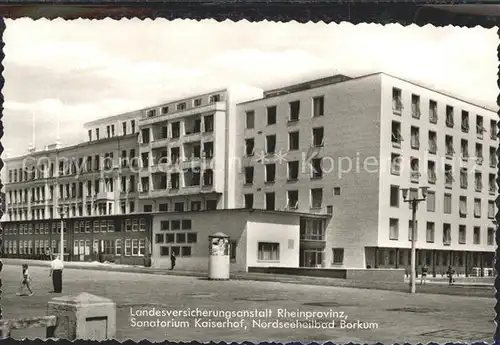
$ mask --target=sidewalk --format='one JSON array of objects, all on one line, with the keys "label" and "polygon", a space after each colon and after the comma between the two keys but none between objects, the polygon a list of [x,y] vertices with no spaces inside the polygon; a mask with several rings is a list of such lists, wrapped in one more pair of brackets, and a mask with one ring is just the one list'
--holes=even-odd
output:
[{"label": "sidewalk", "polygon": [[[402,281],[401,283],[377,281],[360,281],[341,279],[286,275],[259,273],[235,272],[231,274],[231,280],[270,281],[291,284],[316,285],[338,287],[346,287],[362,289],[369,289],[408,292],[409,289],[408,282]],[[137,266],[118,265],[109,263],[89,262],[65,262],[65,268],[132,273],[196,277],[203,279],[207,279],[208,274],[204,272],[171,270]],[[493,284],[455,284],[452,288],[445,284],[436,282],[431,284],[417,285],[417,292],[421,293],[484,297],[494,298],[495,290]],[[33,266],[50,267],[50,261],[27,260],[3,258],[1,260],[4,265],[20,265],[23,263]]]}]

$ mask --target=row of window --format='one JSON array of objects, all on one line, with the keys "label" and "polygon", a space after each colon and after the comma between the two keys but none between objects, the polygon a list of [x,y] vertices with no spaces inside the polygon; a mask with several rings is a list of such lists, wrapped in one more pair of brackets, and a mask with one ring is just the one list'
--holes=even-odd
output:
[{"label": "row of window", "polygon": [[[106,138],[110,138],[115,137],[115,127],[114,123],[106,126]],[[93,139],[92,133],[93,133],[92,129],[88,129],[88,140],[90,141],[95,140],[99,140],[101,139],[100,134],[100,128],[95,128],[95,139]],[[128,129],[128,124],[126,121],[122,122],[122,131],[121,136],[125,136],[129,134]],[[135,134],[136,130],[136,121],[134,120],[130,120],[130,134]]]},{"label": "row of window", "polygon": [[[310,203],[309,207],[312,209],[321,209],[323,206],[323,188],[311,188],[310,191]],[[299,194],[297,190],[287,191],[287,203],[286,208],[291,210],[299,208]],[[265,210],[276,210],[276,192],[264,192]],[[244,207],[248,209],[254,208],[254,194],[248,193],[244,195]],[[333,213],[333,206],[329,205],[327,207],[327,213]]]},{"label": "row of window", "polygon": [[[324,147],[324,127],[316,127],[312,129],[311,142],[312,147]],[[265,154],[273,154],[277,152],[276,148],[277,138],[275,134],[265,136]],[[299,131],[288,132],[288,151],[295,151],[299,150]],[[255,138],[245,138],[245,156],[253,156],[255,153]]]},{"label": "row of window", "polygon": [[168,232],[170,233],[164,233],[156,234],[155,237],[155,244],[174,243],[179,244],[192,243],[196,243],[197,241],[197,233],[186,233],[182,232],[172,233]]},{"label": "row of window", "polygon": [[[197,171],[189,168],[183,175],[182,183],[181,187],[181,173],[170,173],[168,179],[166,173],[157,174],[160,176],[153,176],[153,190],[179,189],[183,187],[204,186],[213,186],[214,174],[212,169],[205,169],[201,171]],[[146,176],[141,178],[141,180],[139,192],[146,193],[150,191],[150,177]]]},{"label": "row of window", "polygon": [[[91,156],[75,158],[58,158],[58,176],[61,177],[100,171],[101,167],[108,170],[114,167],[127,167],[131,165],[135,167],[138,166],[138,159],[135,148],[128,151],[123,149],[120,157],[115,161],[113,152],[98,154]],[[8,176],[9,183],[24,182],[45,178],[52,178],[56,177],[54,166],[54,162],[50,162],[50,157],[39,157],[37,166],[26,168],[23,173],[23,168],[15,169],[9,169]]]},{"label": "row of window", "polygon": [[[411,157],[410,160],[410,178],[412,182],[418,182],[421,176],[422,169],[420,166],[420,162],[419,158]],[[391,174],[398,176],[401,174],[402,166],[402,158],[400,154],[396,153],[391,153]],[[454,174],[454,170],[452,164],[444,164],[443,172],[446,187],[451,188],[454,181],[455,181]],[[428,159],[427,164],[427,179],[430,184],[436,184],[437,179],[436,166],[436,162]],[[477,192],[481,192],[483,189],[483,173],[476,170],[474,173],[474,187]],[[467,168],[463,167],[460,170],[460,186],[463,190],[468,188],[469,172]],[[489,193],[493,195],[496,193],[496,175],[492,173],[488,175],[488,185]]]},{"label": "row of window", "polygon": [[173,253],[177,257],[190,257],[192,254],[192,250],[191,246],[160,246],[160,256],[169,256]]},{"label": "row of window", "polygon": [[211,95],[207,97],[199,97],[189,101],[185,101],[179,102],[174,105],[165,105],[160,107],[160,109],[153,108],[144,112],[148,118],[157,116],[158,115],[164,115],[170,113],[174,109],[174,111],[183,111],[189,108],[198,107],[208,103],[209,104],[220,102],[222,100],[222,96],[219,94],[214,94],[216,95]]},{"label": "row of window", "polygon": [[[391,185],[390,190],[390,207],[400,207],[400,187],[395,185]],[[434,191],[428,191],[426,199],[426,210],[429,212],[436,212],[436,195]],[[452,194],[448,193],[444,193],[443,200],[443,214],[452,214]],[[464,218],[467,214],[467,196],[459,196],[459,215]],[[482,204],[483,202],[481,198],[474,198],[474,217],[479,218],[482,216]],[[488,200],[487,212],[487,216],[490,220],[495,218],[495,202],[492,200]],[[410,191],[409,199],[416,198],[418,192],[416,189]],[[411,208],[410,202],[408,203],[410,208]]]},{"label": "row of window", "polygon": [[[325,101],[324,96],[318,96],[312,98],[311,107],[311,111],[312,117],[317,117],[324,116],[325,112],[325,107],[324,105]],[[294,100],[296,101],[289,102],[288,106],[289,112],[288,121],[291,122],[299,121],[300,117],[301,107],[301,102],[298,100]],[[266,125],[275,125],[277,122],[277,115],[278,109],[276,105],[266,107]],[[251,110],[246,112],[246,128],[251,129],[255,128],[255,111]]]},{"label": "row of window", "polygon": [[[117,232],[122,231],[129,232],[146,231],[146,220],[143,218],[139,219],[126,219],[122,221],[120,229],[115,227],[116,222],[113,220],[79,221],[75,221],[71,230],[75,233],[94,233]],[[30,223],[23,224],[8,224],[4,225],[4,230],[6,235],[21,235],[44,234],[49,234],[49,229],[51,234],[60,234],[61,230],[61,222],[57,222],[49,223]],[[68,229],[66,221],[63,221],[63,230],[65,234]]]},{"label": "row of window", "polygon": [[[171,138],[176,139],[181,137],[181,135],[188,135],[197,134],[202,132],[206,133],[210,133],[214,131],[214,115],[208,115],[202,116],[197,115],[186,118],[181,121],[171,121],[169,126],[166,121],[160,125],[154,125],[150,128],[141,128],[139,140],[141,144],[148,144],[154,140],[159,140]],[[181,132],[181,127],[184,127],[184,133]],[[153,138],[150,137],[153,132]]]},{"label": "row of window", "polygon": [[[393,88],[393,112],[400,116],[404,108],[402,100],[402,93],[401,89]],[[411,94],[411,113],[413,118],[420,119],[421,112],[420,95]],[[438,106],[437,102],[433,100],[429,100],[429,105],[428,110],[430,123],[437,124],[438,118]],[[446,104],[445,119],[446,127],[453,128],[455,123],[455,116],[454,107]],[[469,111],[463,110],[461,112],[461,131],[468,134],[471,120],[470,121]],[[484,132],[486,132],[483,115],[476,115],[476,133],[479,138],[482,138]],[[496,140],[497,134],[497,122],[494,120],[490,120],[490,137],[492,140]]]},{"label": "row of window", "polygon": [[[115,240],[93,240],[91,249],[91,240],[75,240],[73,248],[72,255],[93,255],[98,253],[109,254],[120,256],[145,256],[145,239],[117,239]],[[52,240],[49,248],[49,240],[23,240],[19,241],[4,241],[5,254],[19,254],[23,255],[36,254],[47,254],[51,251],[53,253],[58,253],[60,241]],[[64,240],[64,252],[68,254],[67,242],[68,241]]]},{"label": "row of window", "polygon": [[[435,251],[435,261],[434,265],[445,267],[449,265],[463,267],[465,264],[465,252],[456,252],[454,253],[442,251]],[[380,249],[378,252],[377,262],[379,266],[390,265],[405,265],[405,250],[399,250],[399,256],[395,249]],[[422,266],[425,264],[431,267],[432,261],[432,256],[430,252],[425,252],[425,250],[417,251],[416,261],[417,265]],[[481,266],[481,253],[477,253],[473,252],[472,255],[471,266]],[[411,256],[407,250],[408,253],[406,261],[406,266],[411,266]],[[492,263],[486,261],[484,266],[489,267]],[[396,258],[398,255],[398,261],[396,264]]]},{"label": "row of window", "polygon": [[[389,240],[399,240],[399,219],[395,218],[389,218]],[[436,226],[434,222],[426,221],[426,237],[425,241],[428,243],[435,243],[435,238]],[[443,245],[452,245],[452,233],[451,224],[447,223],[443,223],[443,234],[442,241]],[[467,244],[466,239],[466,225],[458,225],[458,244]],[[481,245],[481,226],[473,226],[473,245]],[[487,228],[487,245],[494,245],[494,236],[495,232],[494,228]],[[408,241],[412,241],[413,228],[411,219],[408,224]],[[415,241],[418,241],[418,221],[416,221]]]},{"label": "row of window", "polygon": [[[401,133],[401,123],[397,121],[392,121],[391,132],[391,136],[392,146],[395,148],[401,148],[401,142],[405,140]],[[412,149],[419,150],[420,148],[420,129],[415,126],[411,126],[410,131],[410,145]],[[437,132],[429,130],[428,133],[428,152],[432,154],[436,154],[438,150],[437,139]],[[452,158],[455,153],[453,136],[447,134],[444,141],[445,147],[445,154],[447,158]],[[462,138],[460,142],[460,147],[461,157],[465,160],[469,158],[469,140]],[[475,158],[482,161],[477,164],[482,164],[483,156],[483,143],[475,143]],[[489,162],[490,166],[495,167],[496,165],[496,147],[490,145],[489,152]]]},{"label": "row of window", "polygon": [[[154,149],[151,152],[152,159],[150,159],[150,152],[143,152],[141,155],[142,168],[145,168],[161,164],[174,164],[180,162],[181,152],[181,147],[171,147],[169,148],[163,147],[158,149]],[[184,162],[192,160],[196,160],[204,158],[206,159],[210,159],[214,157],[214,145],[213,141],[208,141],[204,142],[192,142],[183,145],[184,148],[182,153]]]}]

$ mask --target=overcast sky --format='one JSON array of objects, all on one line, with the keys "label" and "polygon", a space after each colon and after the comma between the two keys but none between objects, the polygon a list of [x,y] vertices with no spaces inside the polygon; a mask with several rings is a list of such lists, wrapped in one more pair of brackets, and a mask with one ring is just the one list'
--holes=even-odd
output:
[{"label": "overcast sky", "polygon": [[375,72],[384,72],[420,83],[495,109],[498,92],[496,84],[498,36],[495,29],[443,28],[392,25],[384,26],[379,25],[268,23],[198,21],[134,20],[73,21],[16,19],[6,20],[5,45],[4,127],[5,133],[2,142],[9,155],[25,154],[32,137],[32,114],[36,114],[36,143],[39,148],[56,141],[56,119],[60,115],[61,141],[65,145],[84,140],[83,122],[133,110],[179,97],[233,84],[245,84],[265,88],[271,88],[306,79],[341,73],[352,77]]}]

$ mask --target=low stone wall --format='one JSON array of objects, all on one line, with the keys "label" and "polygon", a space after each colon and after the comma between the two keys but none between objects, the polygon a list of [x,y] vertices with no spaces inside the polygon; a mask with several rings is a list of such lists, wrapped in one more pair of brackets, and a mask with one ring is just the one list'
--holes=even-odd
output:
[{"label": "low stone wall", "polygon": [[372,281],[395,282],[404,282],[404,269],[347,269],[325,268],[306,268],[284,267],[249,267],[247,272],[256,273],[281,274],[288,275],[304,276],[332,278],[361,281]]}]

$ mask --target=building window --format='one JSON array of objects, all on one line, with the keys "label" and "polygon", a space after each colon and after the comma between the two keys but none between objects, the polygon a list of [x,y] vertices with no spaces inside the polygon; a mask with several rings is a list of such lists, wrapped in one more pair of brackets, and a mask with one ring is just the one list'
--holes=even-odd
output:
[{"label": "building window", "polygon": [[145,144],[150,142],[150,129],[148,128],[144,129],[141,129],[141,131],[142,143]]},{"label": "building window", "polygon": [[270,135],[266,136],[266,152],[267,154],[271,154],[275,153],[276,147],[276,135]]},{"label": "building window", "polygon": [[272,107],[267,107],[267,125],[272,125],[276,124],[277,111],[277,107],[275,106],[270,106]]},{"label": "building window", "polygon": [[254,167],[252,166],[250,167],[246,167],[244,168],[245,176],[245,184],[253,184],[254,176]]},{"label": "building window", "polygon": [[390,206],[393,207],[399,207],[400,200],[399,199],[399,186],[391,185],[390,188]]},{"label": "building window", "polygon": [[489,152],[489,161],[490,167],[495,168],[497,164],[496,148],[494,147],[490,147]]},{"label": "building window", "polygon": [[324,128],[322,127],[316,127],[318,128],[313,128],[312,132],[313,142],[313,147],[320,147],[324,146]]},{"label": "building window", "polygon": [[400,175],[401,161],[401,156],[400,154],[392,153],[391,156],[391,174],[396,175]]},{"label": "building window", "polygon": [[174,212],[184,212],[184,202],[177,202],[175,203],[174,204]]},{"label": "building window", "polygon": [[197,234],[195,233],[188,233],[187,236],[187,243],[196,243],[197,241]]},{"label": "building window", "polygon": [[418,241],[418,221],[415,221],[415,228],[413,231],[413,224],[412,220],[409,220],[408,225],[408,241],[412,241],[413,232],[415,235],[415,241]]},{"label": "building window", "polygon": [[496,140],[497,136],[497,121],[493,120],[490,120],[490,137],[492,140]]},{"label": "building window", "polygon": [[410,178],[412,182],[418,182],[420,175],[419,159],[414,157],[412,157],[410,161],[410,167],[411,169],[410,174]]},{"label": "building window", "polygon": [[476,161],[478,165],[482,165],[483,159],[483,147],[481,143],[476,143],[475,148]]},{"label": "building window", "polygon": [[176,121],[178,122],[175,122],[171,123],[171,128],[172,138],[179,138],[180,136],[180,122]]},{"label": "building window", "polygon": [[186,103],[184,102],[180,102],[182,103],[178,103],[176,107],[177,111],[181,111],[186,109]]},{"label": "building window", "polygon": [[275,182],[276,172],[276,166],[273,162],[273,164],[266,164],[265,167],[265,178],[266,176],[265,182],[268,183],[273,183]]},{"label": "building window", "polygon": [[299,168],[299,161],[292,161],[288,162],[288,180],[290,181],[294,181],[298,180]]},{"label": "building window", "polygon": [[299,194],[297,190],[289,190],[291,191],[287,191],[287,209],[297,209],[298,207],[298,198]]},{"label": "building window", "polygon": [[493,219],[495,218],[495,202],[491,200],[489,200],[488,203],[488,218]]},{"label": "building window", "polygon": [[402,99],[402,92],[401,90],[397,88],[393,88],[392,91],[392,92],[393,112],[399,114],[401,113],[403,108]]},{"label": "building window", "polygon": [[185,219],[181,221],[182,230],[191,230],[192,224],[191,220],[189,219]]},{"label": "building window", "polygon": [[155,242],[156,244],[160,244],[164,243],[164,234],[155,234]]},{"label": "building window", "polygon": [[469,157],[468,152],[468,141],[465,139],[461,139],[461,155],[463,160],[466,161],[468,158]]},{"label": "building window", "polygon": [[399,220],[394,218],[390,218],[389,221],[389,239],[392,240],[398,240],[399,238]]},{"label": "building window", "polygon": [[445,192],[444,197],[444,203],[443,201],[444,207],[444,213],[447,214],[451,214],[452,208],[452,198],[451,194],[446,194]]},{"label": "building window", "polygon": [[143,210],[144,208],[144,212],[152,212],[152,205],[144,205]]},{"label": "building window", "polygon": [[488,231],[487,236],[488,236],[487,240],[487,244],[490,245],[494,245],[494,236],[495,238],[494,232],[495,234],[494,228],[488,228]]},{"label": "building window", "polygon": [[482,190],[482,173],[477,171],[475,173],[475,188],[476,192],[481,192]]},{"label": "building window", "polygon": [[230,247],[230,258],[231,262],[236,262],[236,259],[237,241],[233,240],[231,240]]},{"label": "building window", "polygon": [[322,158],[315,158],[311,160],[311,178],[314,179],[318,179],[322,178],[323,174],[322,162]]},{"label": "building window", "polygon": [[435,223],[433,222],[427,222],[426,237],[426,242],[429,243],[434,243],[435,237]]},{"label": "building window", "polygon": [[468,133],[469,129],[469,114],[467,111],[463,110],[462,109],[461,126],[462,132],[467,133]]},{"label": "building window", "polygon": [[474,227],[473,230],[473,244],[478,245],[480,244],[480,227]]},{"label": "building window", "polygon": [[479,218],[481,217],[481,199],[477,198],[475,198],[474,201],[474,217]]},{"label": "building window", "polygon": [[246,156],[253,156],[254,154],[255,146],[255,142],[253,138],[248,138],[250,139],[245,139],[245,152]]},{"label": "building window", "polygon": [[290,122],[297,121],[299,120],[300,106],[300,101],[294,101],[289,103],[289,107],[290,111],[289,120]]},{"label": "building window", "polygon": [[322,207],[322,203],[323,193],[322,188],[314,188],[312,189],[311,190],[311,208],[316,209],[320,208]]},{"label": "building window", "polygon": [[418,119],[419,119],[421,114],[420,107],[420,96],[412,94],[412,117]]},{"label": "building window", "polygon": [[432,184],[435,184],[436,182],[436,165],[434,161],[428,161],[428,182]]},{"label": "building window", "polygon": [[289,149],[290,151],[299,150],[299,131],[294,131],[296,132],[290,132],[289,135]]},{"label": "building window", "polygon": [[160,249],[160,256],[169,256],[169,247],[163,246],[161,246]]},{"label": "building window", "polygon": [[260,242],[258,242],[258,261],[279,261],[280,259],[280,244],[278,243]]},{"label": "building window", "polygon": [[344,260],[344,249],[342,248],[333,248],[332,251],[332,263],[335,265],[342,265]]},{"label": "building window", "polygon": [[412,126],[411,127],[411,148],[414,149],[418,150],[420,146],[420,140],[419,136],[420,132],[418,127]]},{"label": "building window", "polygon": [[467,200],[466,196],[460,196],[459,201],[459,216],[462,217],[466,217],[467,213]]},{"label": "building window", "polygon": [[125,256],[131,256],[132,254],[132,246],[131,239],[125,239]]},{"label": "building window", "polygon": [[204,116],[204,131],[207,132],[213,132],[214,128],[214,116],[212,115],[208,115]]},{"label": "building window", "polygon": [[244,197],[244,204],[246,209],[251,209],[253,208],[254,198],[253,194],[245,194]]},{"label": "building window", "polygon": [[313,100],[313,117],[317,117],[325,115],[324,114],[324,97],[322,96],[318,97],[314,97]]},{"label": "building window", "polygon": [[445,187],[450,188],[451,188],[454,181],[453,173],[453,169],[451,165],[447,164],[445,164],[445,172],[444,170],[445,178]]},{"label": "building window", "polygon": [[458,237],[459,235],[458,242],[460,244],[466,244],[466,226],[464,225],[459,225],[459,232]]},{"label": "building window", "polygon": [[164,231],[168,231],[170,228],[170,223],[167,219],[166,221],[160,221],[160,230]]},{"label": "building window", "polygon": [[454,150],[453,143],[453,137],[450,135],[446,135],[445,137],[446,155],[449,158],[453,156],[455,152]]},{"label": "building window", "polygon": [[476,131],[477,135],[479,138],[483,138],[483,134],[486,130],[484,127],[484,120],[482,116],[478,115],[476,117]]},{"label": "building window", "polygon": [[265,193],[265,209],[268,210],[275,210],[275,193],[273,192],[268,192],[270,193]]},{"label": "building window", "polygon": [[184,233],[176,233],[176,243],[180,244],[185,243],[186,243],[186,234]]},{"label": "building window", "polygon": [[401,123],[396,121],[392,121],[391,130],[391,136],[392,146],[398,148],[402,147],[401,146],[401,142],[404,140],[403,139],[401,131]]},{"label": "building window", "polygon": [[430,123],[436,124],[438,120],[438,115],[437,102],[432,100],[430,100],[429,103],[429,119]]},{"label": "building window", "polygon": [[255,126],[255,111],[247,111],[246,114],[246,128],[249,129],[253,129]]},{"label": "building window", "polygon": [[433,131],[429,131],[428,136],[429,137],[428,141],[429,149],[429,153],[434,154],[436,154],[437,150],[437,136],[436,132]]},{"label": "building window", "polygon": [[454,108],[451,106],[447,105],[446,108],[446,126],[450,128],[453,128],[454,124]]},{"label": "building window", "polygon": [[216,210],[217,208],[218,203],[217,200],[207,200],[206,203],[206,209],[207,211]]},{"label": "building window", "polygon": [[163,204],[159,204],[159,211],[162,212],[168,212],[168,204],[166,203],[161,203]]}]

